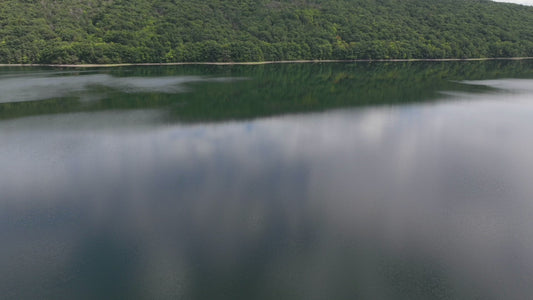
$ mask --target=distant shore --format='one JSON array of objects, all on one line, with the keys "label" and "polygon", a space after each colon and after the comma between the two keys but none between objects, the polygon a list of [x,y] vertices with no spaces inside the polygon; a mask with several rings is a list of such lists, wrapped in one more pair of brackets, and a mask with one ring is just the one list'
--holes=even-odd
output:
[{"label": "distant shore", "polygon": [[192,65],[254,65],[277,64],[302,63],[339,63],[362,62],[435,62],[458,61],[480,61],[503,60],[533,60],[533,57],[510,57],[508,58],[463,58],[425,59],[366,59],[344,60],[294,60],[272,61],[246,62],[186,62],[164,63],[128,63],[106,64],[0,64],[0,67],[53,67],[76,68],[116,67],[133,66],[169,66]]}]

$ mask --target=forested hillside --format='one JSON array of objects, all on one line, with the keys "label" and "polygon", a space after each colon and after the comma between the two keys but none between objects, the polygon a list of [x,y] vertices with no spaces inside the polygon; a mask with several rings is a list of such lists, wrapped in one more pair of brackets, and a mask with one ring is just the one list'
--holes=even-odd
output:
[{"label": "forested hillside", "polygon": [[462,58],[533,56],[533,8],[519,5],[498,3],[485,0],[292,0],[93,0],[2,0],[0,4],[0,63],[111,63],[128,62],[243,61],[319,59]]}]

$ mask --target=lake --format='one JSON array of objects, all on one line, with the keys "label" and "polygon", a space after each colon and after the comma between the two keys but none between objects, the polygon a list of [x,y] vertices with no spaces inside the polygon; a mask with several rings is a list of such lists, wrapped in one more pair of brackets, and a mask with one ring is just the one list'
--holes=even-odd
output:
[{"label": "lake", "polygon": [[533,61],[487,61],[483,62],[450,62],[290,64],[247,66],[167,66],[72,69],[48,68],[0,68],[0,293],[2,299],[528,299],[533,295]]}]

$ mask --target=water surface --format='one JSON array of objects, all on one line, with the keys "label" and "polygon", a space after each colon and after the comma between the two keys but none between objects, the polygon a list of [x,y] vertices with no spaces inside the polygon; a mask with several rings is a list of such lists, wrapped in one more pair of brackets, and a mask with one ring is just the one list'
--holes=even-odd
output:
[{"label": "water surface", "polygon": [[0,68],[0,255],[0,292],[5,299],[357,299],[525,299],[533,296],[533,201],[533,139],[533,63],[519,62],[378,63],[251,66],[196,66],[73,70]]}]

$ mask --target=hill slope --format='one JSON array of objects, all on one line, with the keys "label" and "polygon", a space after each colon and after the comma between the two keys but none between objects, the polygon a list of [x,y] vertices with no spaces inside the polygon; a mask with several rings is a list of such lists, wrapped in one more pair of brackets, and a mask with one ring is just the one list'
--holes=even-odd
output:
[{"label": "hill slope", "polygon": [[5,0],[0,3],[0,63],[97,63],[207,61],[244,61],[312,59],[444,58],[533,56],[533,8],[512,4],[496,3],[486,0],[283,0],[277,1],[259,0],[41,0]]}]

